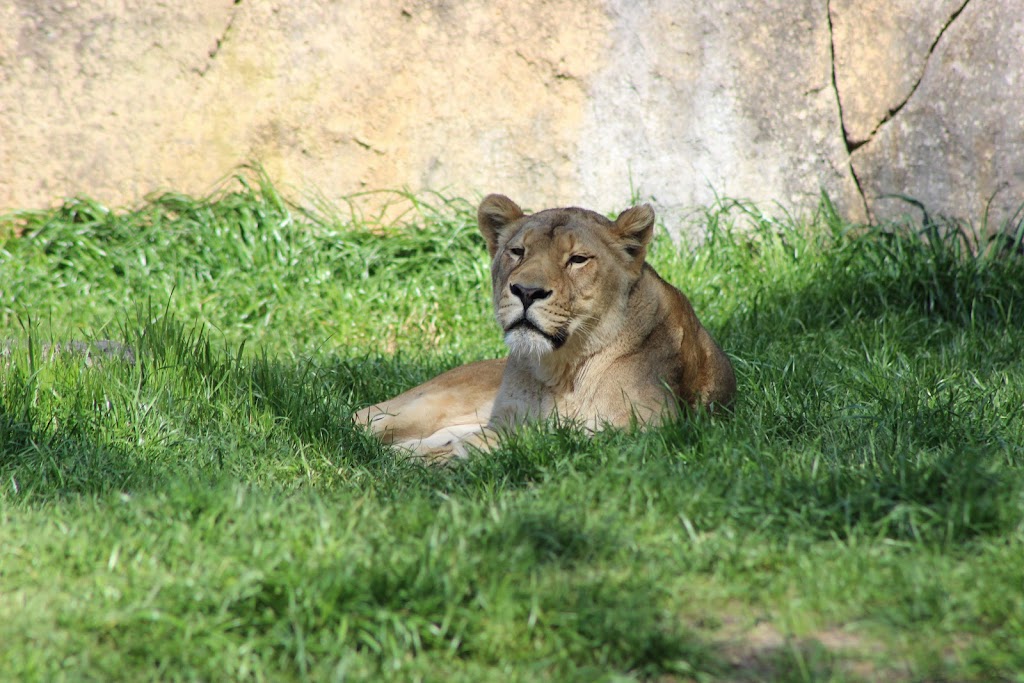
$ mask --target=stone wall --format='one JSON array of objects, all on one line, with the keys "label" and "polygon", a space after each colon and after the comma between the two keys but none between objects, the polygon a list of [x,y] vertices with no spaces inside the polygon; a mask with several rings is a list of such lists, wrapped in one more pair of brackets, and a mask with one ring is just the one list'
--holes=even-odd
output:
[{"label": "stone wall", "polygon": [[10,0],[0,4],[0,210],[48,205],[80,192],[114,205],[133,204],[150,192],[168,189],[203,194],[241,164],[259,161],[284,192],[300,200],[317,195],[332,200],[361,191],[386,188],[431,189],[472,197],[498,190],[533,208],[573,202],[610,212],[628,205],[632,191],[656,203],[672,228],[688,211],[721,195],[779,204],[792,211],[813,207],[823,189],[850,219],[883,218],[912,208],[885,195],[906,193],[936,212],[979,221],[989,203],[995,225],[1024,201],[1024,8],[1021,0],[770,0],[753,6],[733,0],[465,0],[346,1],[185,0],[169,3],[134,0]]}]

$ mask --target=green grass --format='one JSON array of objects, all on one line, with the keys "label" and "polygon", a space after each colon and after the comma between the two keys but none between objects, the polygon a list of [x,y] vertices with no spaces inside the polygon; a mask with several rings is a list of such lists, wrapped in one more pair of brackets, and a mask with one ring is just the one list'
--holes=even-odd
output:
[{"label": "green grass", "polygon": [[[683,289],[736,365],[741,395],[731,419],[699,417],[640,433],[586,433],[554,426],[526,430],[492,454],[443,472],[410,465],[350,425],[346,415],[457,364],[502,353],[489,306],[487,264],[470,203],[441,197],[397,197],[409,210],[394,226],[290,206],[264,181],[205,199],[164,194],[134,211],[114,212],[83,198],[52,211],[8,215],[0,230],[0,348],[0,680],[279,680],[572,681],[653,679],[667,681],[1024,680],[1024,262],[994,250],[971,255],[951,231],[849,227],[824,202],[816,216],[773,218],[744,203],[723,201],[694,218],[709,235],[702,245],[677,244],[659,235],[650,257],[661,273]],[[137,362],[44,353],[46,345],[68,340],[117,340],[135,348]]]}]

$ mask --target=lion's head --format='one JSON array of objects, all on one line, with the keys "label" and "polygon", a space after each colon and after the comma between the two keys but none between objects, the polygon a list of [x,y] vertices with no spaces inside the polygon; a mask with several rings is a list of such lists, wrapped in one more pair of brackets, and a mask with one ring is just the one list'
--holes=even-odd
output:
[{"label": "lion's head", "polygon": [[611,345],[625,320],[630,290],[643,271],[647,245],[653,233],[654,210],[646,204],[627,209],[612,221],[594,212],[578,208],[549,209],[527,216],[513,201],[502,195],[489,195],[478,208],[478,223],[490,251],[494,309],[512,355],[542,357],[563,352],[576,356]]}]

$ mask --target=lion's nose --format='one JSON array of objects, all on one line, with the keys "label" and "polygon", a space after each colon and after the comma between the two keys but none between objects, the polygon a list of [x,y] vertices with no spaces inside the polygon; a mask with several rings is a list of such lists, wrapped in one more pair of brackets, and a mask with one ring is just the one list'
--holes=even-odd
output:
[{"label": "lion's nose", "polygon": [[524,310],[530,307],[535,301],[544,299],[548,297],[552,294],[552,290],[548,290],[538,287],[525,287],[518,284],[511,284],[510,287],[512,294],[519,298],[523,304]]}]

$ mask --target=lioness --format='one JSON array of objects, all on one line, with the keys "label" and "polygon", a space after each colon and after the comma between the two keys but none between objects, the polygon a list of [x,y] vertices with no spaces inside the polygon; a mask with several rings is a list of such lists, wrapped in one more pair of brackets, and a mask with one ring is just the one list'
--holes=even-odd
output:
[{"label": "lioness", "polygon": [[469,446],[484,450],[494,443],[494,432],[555,414],[580,421],[591,429],[657,421],[676,412],[679,403],[710,408],[730,403],[737,386],[730,361],[698,320],[688,299],[645,262],[646,248],[653,234],[655,213],[647,203],[622,212],[614,221],[582,208],[558,208],[527,215],[507,196],[489,195],[478,209],[478,224],[490,252],[494,310],[510,351],[507,359],[486,360],[455,368],[398,396],[355,413],[352,420],[368,427],[385,441],[436,463],[467,454]]}]

